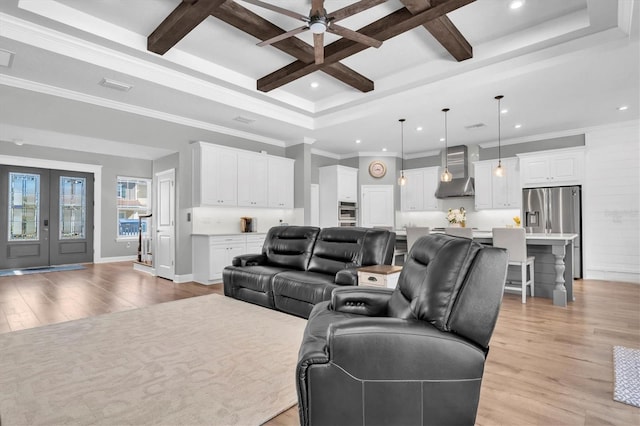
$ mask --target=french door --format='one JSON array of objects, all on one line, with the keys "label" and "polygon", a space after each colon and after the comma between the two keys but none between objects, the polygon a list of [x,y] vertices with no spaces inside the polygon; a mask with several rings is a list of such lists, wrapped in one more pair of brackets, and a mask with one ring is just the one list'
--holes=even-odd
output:
[{"label": "french door", "polygon": [[93,174],[89,173],[0,165],[0,269],[36,267],[74,263],[93,262]]}]

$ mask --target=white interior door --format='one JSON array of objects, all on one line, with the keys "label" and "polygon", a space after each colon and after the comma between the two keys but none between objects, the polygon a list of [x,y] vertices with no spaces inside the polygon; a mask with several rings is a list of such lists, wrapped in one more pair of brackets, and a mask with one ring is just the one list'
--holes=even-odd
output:
[{"label": "white interior door", "polygon": [[311,184],[310,199],[310,221],[309,225],[319,227],[320,225],[320,220],[319,215],[320,209],[319,205],[320,203],[319,198],[320,200],[319,191],[319,184]]},{"label": "white interior door", "polygon": [[389,226],[394,227],[395,223],[394,216],[395,211],[394,202],[394,185],[361,185],[361,226],[365,227],[384,226]]},{"label": "white interior door", "polygon": [[159,276],[170,280],[174,280],[175,276],[175,169],[171,169],[156,174],[157,201],[155,214],[156,232],[156,239],[154,261],[156,273]]}]

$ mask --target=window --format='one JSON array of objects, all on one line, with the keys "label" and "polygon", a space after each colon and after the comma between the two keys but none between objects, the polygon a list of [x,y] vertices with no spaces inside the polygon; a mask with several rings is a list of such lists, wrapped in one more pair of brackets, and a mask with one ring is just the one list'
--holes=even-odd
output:
[{"label": "window", "polygon": [[117,182],[117,200],[118,222],[118,238],[136,238],[138,234],[139,220],[139,216],[151,213],[151,180],[147,179],[124,177],[118,177]]}]

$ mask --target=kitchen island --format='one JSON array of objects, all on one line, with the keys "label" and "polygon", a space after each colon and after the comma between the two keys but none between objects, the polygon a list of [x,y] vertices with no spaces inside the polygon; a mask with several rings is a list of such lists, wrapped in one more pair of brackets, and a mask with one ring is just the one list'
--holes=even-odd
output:
[{"label": "kitchen island", "polygon": [[[567,306],[567,301],[574,301],[573,290],[573,244],[578,235],[565,233],[526,233],[527,252],[529,256],[535,256],[535,262],[534,266],[535,272],[535,297],[544,297],[552,299],[555,306]],[[492,245],[492,231],[474,230],[473,235],[474,240],[483,244]],[[519,272],[514,269],[509,272],[507,279],[519,280]],[[396,230],[397,239],[406,238],[406,230]]]}]

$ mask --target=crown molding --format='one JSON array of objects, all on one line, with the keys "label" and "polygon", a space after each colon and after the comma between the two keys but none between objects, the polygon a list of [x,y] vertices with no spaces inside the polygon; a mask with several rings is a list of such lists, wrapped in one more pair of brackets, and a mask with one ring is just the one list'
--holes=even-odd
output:
[{"label": "crown molding", "polygon": [[[241,93],[238,89],[228,88],[147,60],[125,54],[91,42],[14,17],[5,13],[0,13],[0,36],[101,67],[113,70],[176,90],[256,114],[309,129],[314,129],[314,120],[311,115],[314,111],[314,105],[306,101],[296,101],[291,107],[304,111],[304,113],[294,111],[289,108],[275,104],[274,100],[287,104],[287,100],[279,99],[275,95],[268,96],[247,85],[256,83],[247,77],[231,76],[232,71],[183,52],[175,51],[161,58],[182,66],[188,66],[197,71],[217,79],[218,74],[212,73],[212,69],[220,75],[222,80],[245,90],[251,90],[252,94]],[[126,46],[149,55],[153,55],[140,48],[140,36],[133,33],[137,38],[131,40],[132,45]],[[28,2],[34,5],[56,2]],[[108,37],[98,34],[99,37]]]},{"label": "crown molding", "polygon": [[339,160],[341,159],[341,156],[337,154],[322,150],[314,148],[311,148],[311,154],[325,157],[334,159]]},{"label": "crown molding", "polygon": [[285,147],[285,143],[279,140],[252,133],[229,128],[197,120],[190,119],[180,116],[142,107],[132,105],[99,97],[44,84],[18,78],[7,75],[0,74],[0,84],[63,98],[77,101],[157,119],[173,123],[238,137],[281,147]]}]

